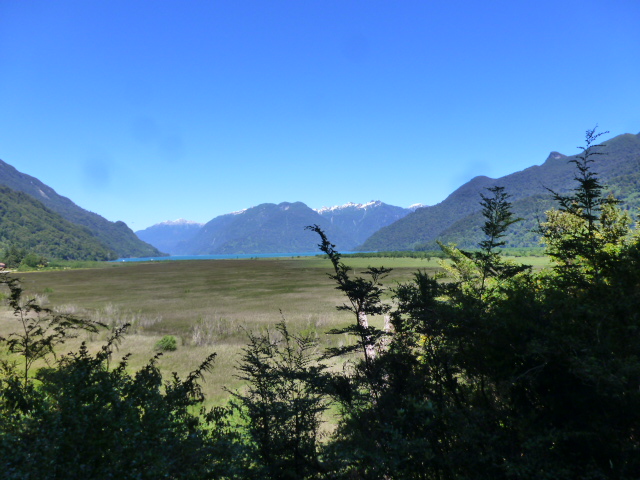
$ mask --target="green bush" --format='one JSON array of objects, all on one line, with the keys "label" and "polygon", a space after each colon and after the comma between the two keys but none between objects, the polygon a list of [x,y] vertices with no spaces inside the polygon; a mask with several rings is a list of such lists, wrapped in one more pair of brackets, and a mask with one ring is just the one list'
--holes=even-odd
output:
[{"label": "green bush", "polygon": [[160,340],[156,343],[155,348],[161,351],[173,351],[177,350],[177,342],[175,337],[171,335],[166,335]]},{"label": "green bush", "polygon": [[20,265],[25,266],[30,268],[34,268],[45,267],[48,263],[47,259],[42,256],[32,252],[26,254],[22,260]]}]

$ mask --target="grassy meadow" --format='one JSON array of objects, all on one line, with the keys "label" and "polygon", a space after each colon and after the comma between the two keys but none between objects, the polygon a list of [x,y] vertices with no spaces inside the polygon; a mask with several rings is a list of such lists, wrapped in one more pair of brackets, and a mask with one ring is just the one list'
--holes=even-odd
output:
[{"label": "grassy meadow", "polygon": [[[108,263],[96,268],[17,273],[27,296],[35,296],[41,304],[53,309],[100,321],[112,327],[119,324],[131,323],[132,327],[119,349],[119,356],[131,352],[130,367],[137,370],[155,354],[155,344],[165,335],[174,335],[178,340],[178,350],[164,353],[159,364],[165,372],[177,372],[182,376],[194,369],[211,351],[218,354],[214,370],[206,377],[205,393],[212,402],[219,402],[228,396],[223,387],[234,389],[241,386],[234,376],[235,368],[247,338],[247,331],[264,331],[284,318],[293,333],[309,332],[317,336],[321,348],[351,341],[347,338],[324,333],[352,321],[350,314],[335,309],[345,301],[327,275],[331,270],[329,260],[317,257],[297,257],[270,259],[164,261],[143,263]],[[437,259],[387,258],[349,258],[344,260],[358,273],[370,266],[383,266],[395,269],[383,282],[388,288],[409,280],[418,268],[433,273],[440,269]],[[66,349],[76,349],[81,341],[86,341],[91,349],[98,349],[107,337],[108,331],[68,341]],[[6,308],[0,314],[0,336],[16,329],[19,324]],[[540,265],[544,261],[537,257],[517,259],[525,263]],[[372,322],[382,324],[382,319],[373,318]]]}]

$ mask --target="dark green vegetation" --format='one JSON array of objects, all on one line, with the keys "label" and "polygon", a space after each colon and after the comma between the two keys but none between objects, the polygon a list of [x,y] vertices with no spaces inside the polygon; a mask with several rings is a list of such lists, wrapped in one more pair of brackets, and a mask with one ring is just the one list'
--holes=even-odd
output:
[{"label": "dark green vegetation", "polygon": [[[474,253],[443,244],[450,261],[445,266],[447,277],[439,279],[422,270],[394,289],[391,303],[383,285],[393,273],[384,268],[369,268],[359,274],[348,267],[320,227],[310,227],[320,238],[320,248],[329,258],[331,282],[342,295],[346,324],[330,332],[353,340],[323,351],[316,349],[313,332],[291,332],[284,321],[269,333],[251,333],[237,369],[247,388],[232,392],[229,406],[200,411],[199,379],[212,364],[211,355],[192,374],[163,381],[154,360],[134,373],[128,373],[126,361],[112,364],[113,347],[125,326],[114,329],[106,345],[93,355],[85,346],[31,375],[32,358],[50,357],[51,347],[74,328],[96,329],[98,325],[20,302],[19,284],[6,278],[10,305],[22,330],[4,340],[18,362],[5,362],[0,395],[0,456],[6,478],[88,478],[351,479],[632,480],[640,477],[640,233],[614,200],[602,195],[603,187],[592,169],[598,150],[594,131],[588,131],[586,151],[575,159],[574,190],[554,193],[558,207],[538,226],[555,263],[540,272],[504,259],[499,252],[513,221],[511,197],[498,186],[482,196],[483,238]],[[329,411],[335,415],[335,429],[322,431],[321,422]],[[376,327],[369,316],[389,314],[389,322]]]},{"label": "dark green vegetation", "polygon": [[156,344],[156,349],[160,351],[173,351],[177,350],[177,342],[175,337],[171,335],[166,335],[160,339]]},{"label": "dark green vegetation", "polygon": [[[58,216],[51,217],[51,221],[44,222],[45,218],[41,214],[36,223],[29,225],[35,229],[30,231],[23,230],[20,237],[24,243],[30,243],[39,244],[42,240],[37,234],[42,230],[60,229],[65,228],[67,235],[63,241],[73,232],[66,226],[70,223],[79,227],[78,231],[83,231],[75,240],[67,243],[63,258],[103,260],[102,251],[107,251],[110,257],[136,257],[157,256],[162,255],[158,250],[142,241],[121,221],[111,222],[96,214],[80,208],[67,198],[59,195],[52,189],[35,178],[17,171],[14,167],[0,160],[0,184],[5,186],[12,190],[26,194],[39,203],[45,206],[49,211],[54,212],[67,221],[62,226]],[[96,257],[87,257],[87,252],[96,251]],[[78,250],[77,256],[70,256],[74,247]],[[28,221],[34,221],[35,215],[29,215]],[[35,250],[34,253],[48,255],[43,251]],[[90,242],[85,241],[87,236],[93,237]]]},{"label": "dark green vegetation", "polygon": [[[105,247],[88,229],[74,224],[66,220],[26,194],[0,185],[0,249],[4,262],[11,268],[17,267],[28,253],[34,253],[48,258],[92,260],[111,260],[117,258],[114,252]],[[21,250],[22,254],[10,253],[11,246],[15,250]]]},{"label": "dark green vegetation", "polygon": [[[0,456],[3,478],[63,479],[149,478],[208,478],[219,469],[212,462],[204,464],[205,460],[219,460],[226,448],[217,437],[225,428],[216,423],[222,409],[201,410],[199,415],[191,411],[202,399],[198,383],[204,372],[211,368],[214,355],[208,356],[199,367],[183,380],[176,376],[164,383],[156,365],[157,355],[144,367],[133,375],[127,373],[127,358],[114,366],[110,364],[111,356],[127,325],[114,329],[109,339],[97,353],[91,354],[84,344],[75,352],[55,360],[54,368],[40,368],[32,378],[30,370],[36,360],[52,356],[55,347],[77,330],[96,332],[101,325],[66,315],[60,315],[35,303],[21,301],[21,288],[14,279],[4,277],[1,282],[9,288],[9,305],[22,327],[19,331],[1,340],[21,359],[17,362],[3,361],[0,366],[2,370]],[[211,424],[219,428],[207,429]]]},{"label": "dark green vegetation", "polygon": [[[497,179],[480,176],[463,185],[439,204],[419,209],[396,222],[381,229],[369,238],[359,249],[372,251],[395,250],[430,250],[437,248],[436,240],[446,243],[453,242],[464,248],[472,248],[482,240],[482,214],[478,203],[480,194],[487,188],[497,185],[503,186],[512,196],[512,208],[515,216],[525,219],[512,227],[505,238],[507,247],[539,247],[540,235],[536,233],[538,221],[544,221],[544,212],[556,205],[554,199],[547,188],[564,195],[573,188],[573,166],[571,162],[576,156],[569,157],[553,151],[544,163]],[[593,165],[607,189],[604,194],[611,193],[622,202],[621,207],[634,213],[640,206],[640,135],[624,134],[606,141],[600,155]]]}]

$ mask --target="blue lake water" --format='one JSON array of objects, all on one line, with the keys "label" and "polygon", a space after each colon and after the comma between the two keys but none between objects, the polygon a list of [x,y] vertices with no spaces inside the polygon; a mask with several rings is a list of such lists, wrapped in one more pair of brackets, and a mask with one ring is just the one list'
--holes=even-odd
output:
[{"label": "blue lake water", "polygon": [[[132,258],[121,258],[115,261],[118,262],[137,262],[160,261],[194,260],[201,260],[214,259],[218,260],[227,259],[239,259],[262,258],[295,257],[323,255],[319,252],[315,251],[313,252],[278,253],[248,254],[237,254],[215,255],[203,255],[181,256],[152,257]],[[344,253],[352,253],[350,252],[341,252]]]}]

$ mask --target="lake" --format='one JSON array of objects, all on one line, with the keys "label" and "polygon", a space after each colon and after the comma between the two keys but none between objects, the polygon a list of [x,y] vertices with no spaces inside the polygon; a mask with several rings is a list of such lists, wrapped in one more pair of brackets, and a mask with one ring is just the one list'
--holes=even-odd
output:
[{"label": "lake", "polygon": [[[119,262],[132,262],[165,261],[190,260],[197,260],[216,259],[220,260],[227,259],[240,259],[263,258],[293,257],[314,256],[323,255],[317,251],[312,252],[278,253],[264,253],[242,254],[228,254],[206,255],[194,255],[155,257],[127,258],[121,258],[114,261]],[[352,253],[350,252],[342,252],[345,253]]]}]

